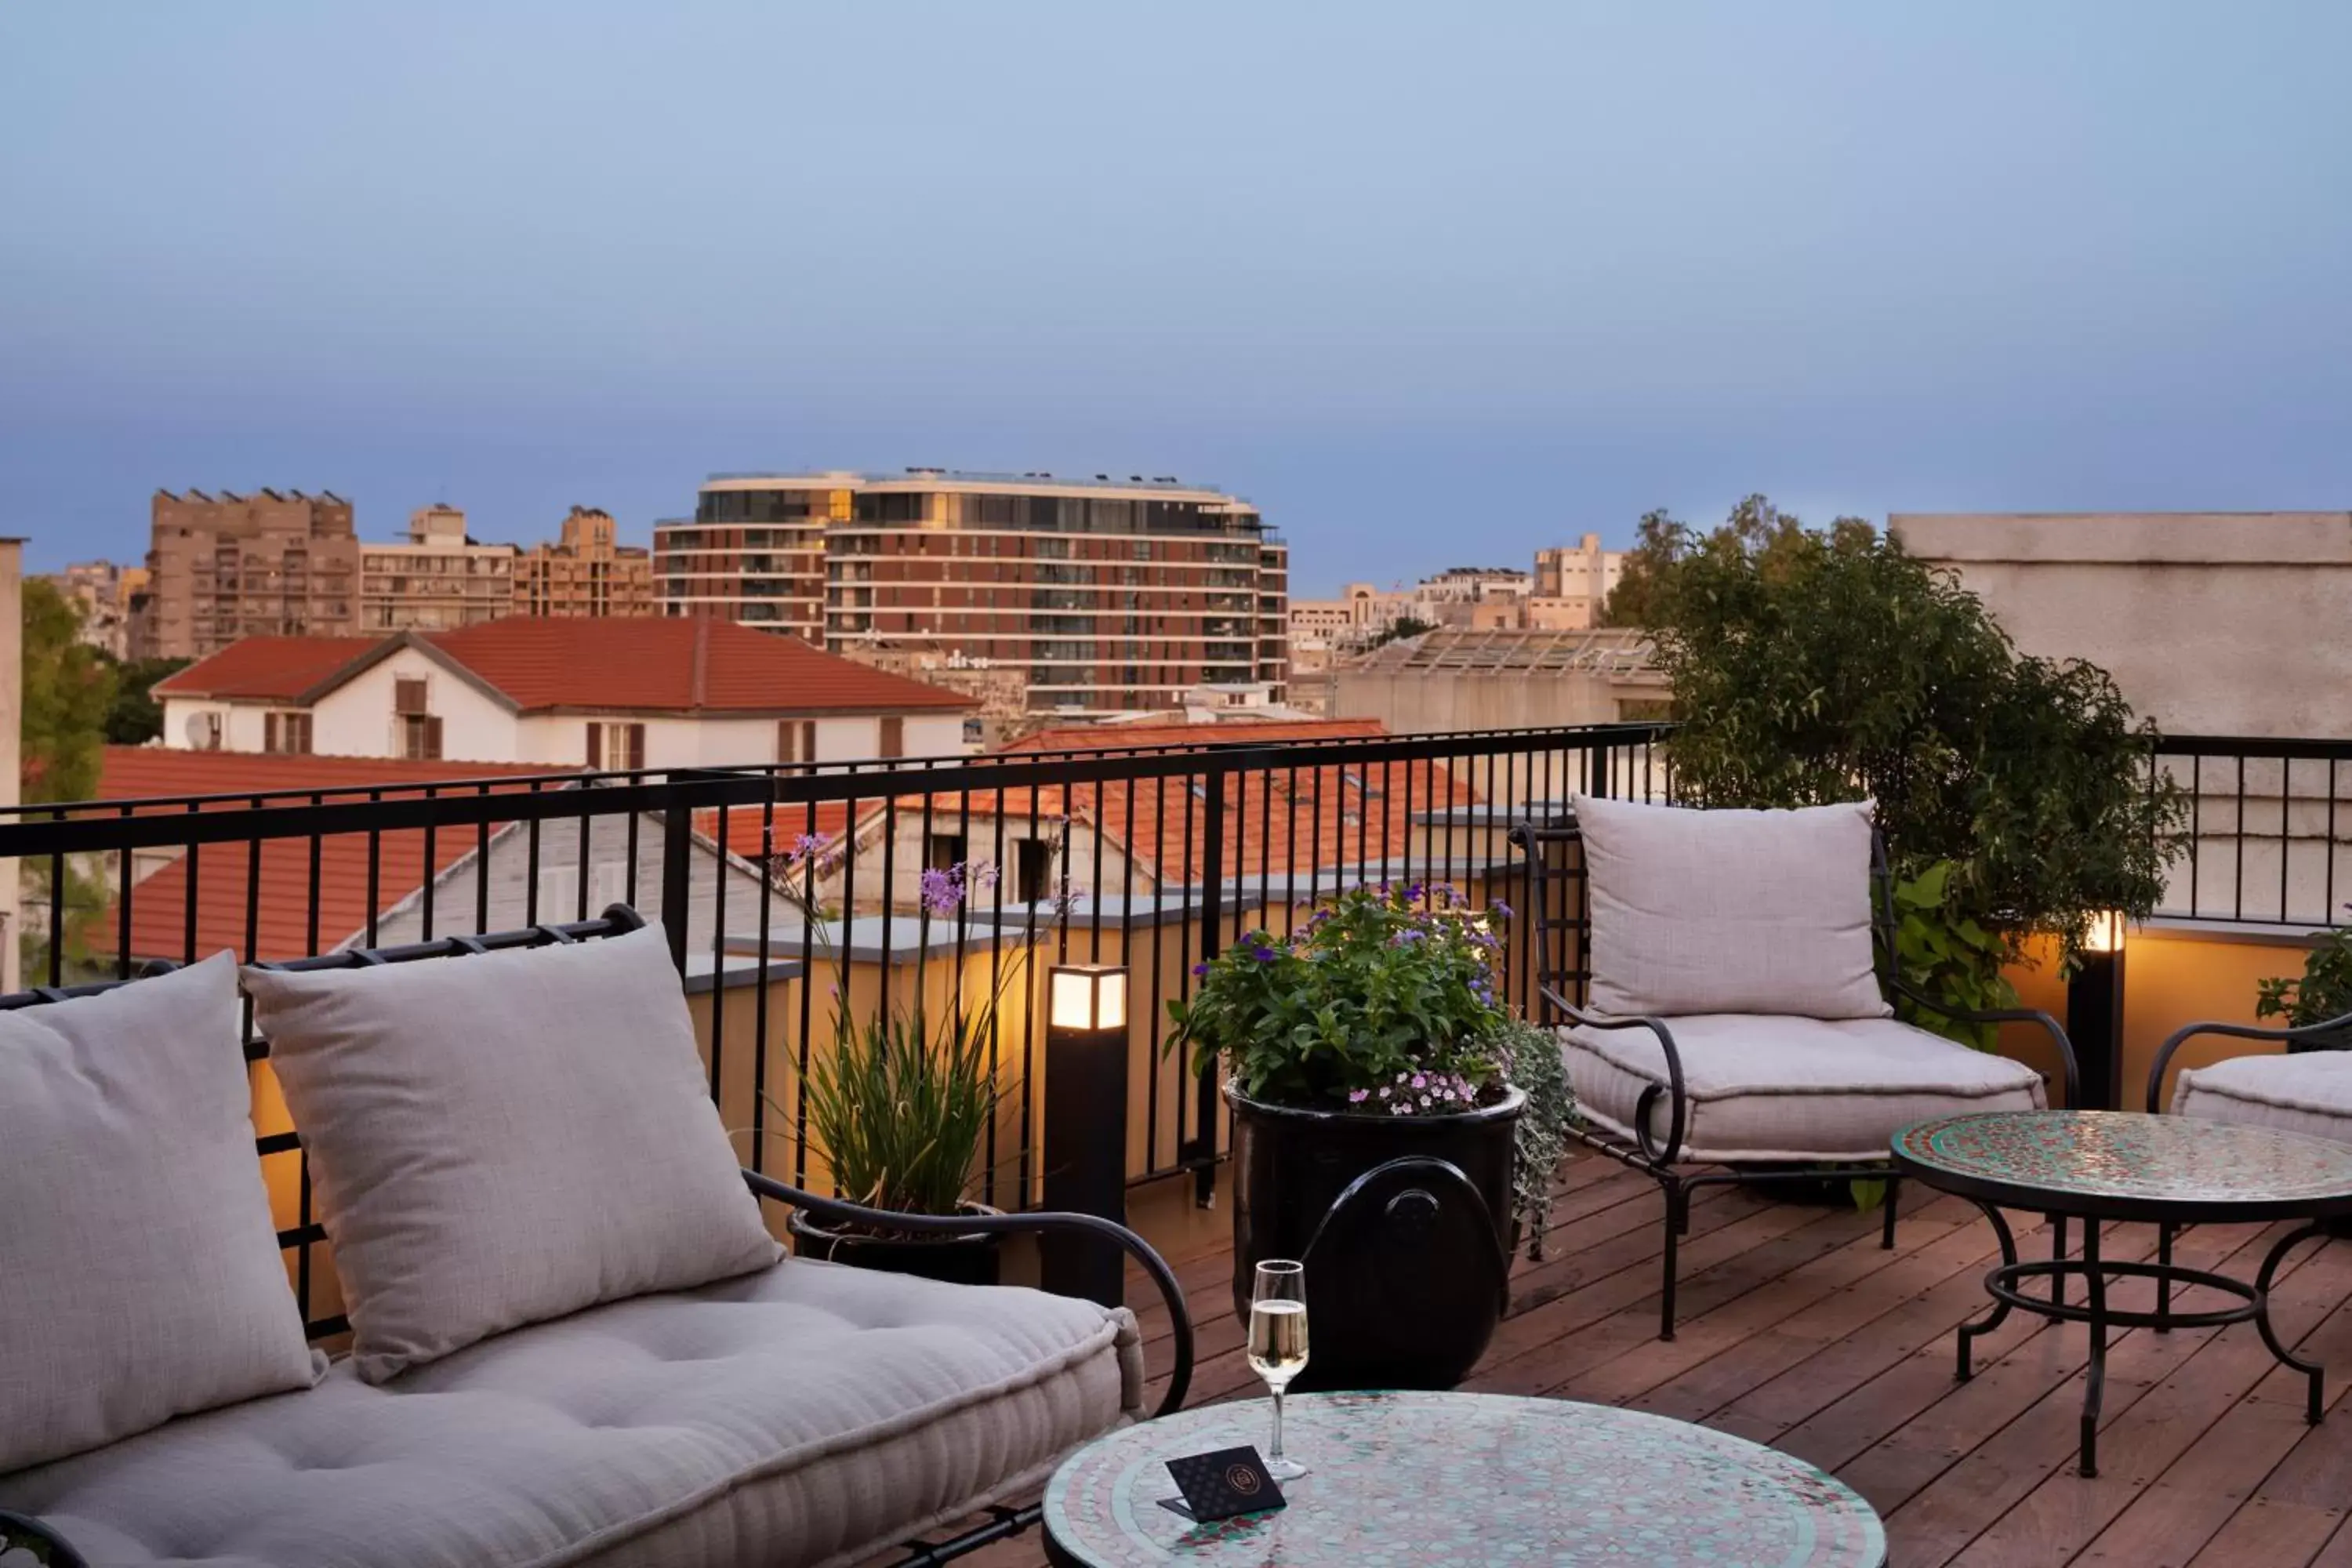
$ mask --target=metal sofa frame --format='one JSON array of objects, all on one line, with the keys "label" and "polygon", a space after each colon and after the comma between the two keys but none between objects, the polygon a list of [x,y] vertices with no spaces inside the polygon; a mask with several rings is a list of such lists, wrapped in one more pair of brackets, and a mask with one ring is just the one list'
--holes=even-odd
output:
[{"label": "metal sofa frame", "polygon": [[[1569,1134],[1587,1148],[1652,1177],[1665,1195],[1659,1339],[1675,1340],[1679,1239],[1689,1233],[1691,1194],[1710,1185],[1872,1179],[1885,1183],[1880,1245],[1893,1248],[1899,1205],[1901,1175],[1889,1156],[1764,1170],[1723,1168],[1680,1158],[1690,1113],[1681,1055],[1667,1022],[1655,1016],[1613,1016],[1591,1013],[1570,997],[1590,984],[1589,965],[1569,968],[1553,962],[1571,937],[1582,953],[1591,928],[1582,870],[1569,871],[1555,848],[1581,837],[1573,819],[1516,826],[1508,837],[1527,859],[1526,915],[1531,928],[1528,947],[1547,1026],[1565,1022],[1595,1030],[1646,1029],[1656,1037],[1664,1058],[1668,1082],[1645,1090],[1637,1102],[1631,1140],[1579,1122]],[[2055,1018],[2038,1009],[1959,1010],[1917,991],[1894,973],[1895,921],[1892,878],[1883,837],[1874,830],[1871,865],[1874,945],[1881,958],[1880,983],[1893,1003],[1956,1022],[1973,1024],[2032,1024],[2049,1032],[2060,1056],[2066,1104],[2079,1102],[2078,1070],[2071,1042]],[[1664,1100],[1668,1128],[1662,1142],[1650,1128],[1659,1100]],[[2055,1252],[2063,1258],[2067,1244],[2063,1220],[2053,1224]]]},{"label": "metal sofa frame", "polygon": [[[1170,1380],[1154,1416],[1181,1409],[1195,1363],[1194,1335],[1185,1296],[1170,1266],[1142,1237],[1124,1226],[1096,1215],[1045,1211],[974,1216],[924,1216],[877,1210],[808,1192],[746,1168],[743,1180],[760,1199],[792,1206],[830,1225],[869,1226],[908,1233],[1013,1235],[1071,1232],[1091,1235],[1118,1246],[1137,1261],[1160,1291],[1171,1315],[1174,1356]],[[477,936],[454,936],[393,947],[352,950],[264,965],[296,972],[365,966],[596,940],[644,928],[646,920],[629,905],[615,903],[595,919]],[[982,1521],[947,1540],[907,1542],[896,1568],[933,1568],[1026,1531],[1042,1519],[1042,1503],[992,1505],[982,1510]],[[61,1535],[37,1519],[0,1510],[0,1555],[20,1547],[51,1568],[89,1568],[87,1560]],[[47,985],[0,996],[0,1012],[98,994],[176,967],[162,961],[146,966],[137,977],[66,987]],[[348,1325],[340,1317],[305,1325],[314,1341],[342,1332]],[[283,1152],[297,1146],[289,1134],[263,1140],[260,1152]],[[280,1235],[281,1246],[307,1246],[315,1238],[308,1228]],[[246,1048],[248,1061],[267,1058],[267,1041],[256,1040]]]}]

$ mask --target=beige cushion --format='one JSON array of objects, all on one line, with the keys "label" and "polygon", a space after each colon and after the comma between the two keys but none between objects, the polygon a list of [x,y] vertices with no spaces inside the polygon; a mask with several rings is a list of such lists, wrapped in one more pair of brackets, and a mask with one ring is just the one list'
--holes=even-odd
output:
[{"label": "beige cushion", "polygon": [[91,996],[0,1013],[0,1473],[106,1443],[186,1413],[310,1384],[324,1366],[307,1345],[257,1160],[233,961],[225,953],[189,968]]},{"label": "beige cushion", "polygon": [[684,1294],[643,1297],[498,1337],[377,1387],[341,1363],[318,1389],[176,1423],[107,1450],[0,1480],[0,1508],[40,1515],[99,1564],[205,1563],[205,1568],[551,1568],[554,1564],[763,1568],[846,1563],[1041,1481],[1060,1455],[1138,1412],[1143,1365],[1129,1314],[1026,1289],[959,1287],[797,1259]]},{"label": "beige cushion", "polygon": [[679,981],[658,926],[594,942],[299,973],[247,968],[245,980],[306,1149],[353,1330],[353,1356],[362,1376],[378,1382],[503,1330],[641,1293],[689,1287],[772,1264],[781,1252],[765,1229],[708,1092]]},{"label": "beige cushion", "polygon": [[[1952,1113],[2042,1109],[2045,1104],[2041,1077],[2024,1064],[1977,1050],[1892,1019],[1812,1020],[1772,1016],[1712,1016],[1665,1018],[1684,1069],[1687,1112],[1682,1158],[1697,1162],[1885,1159],[1895,1131],[1913,1121]],[[1668,1083],[1664,1049],[1646,1026],[1605,1030],[1572,1026],[1562,1030],[1562,1055],[1581,1112],[1593,1123],[1630,1139],[1643,1090]],[[1670,1103],[1662,1091],[1649,1110],[1651,1135],[1662,1143],[1669,1134]]]},{"label": "beige cushion", "polygon": [[2235,1124],[2352,1141],[2352,1050],[2318,1050],[2288,1055],[2258,1055],[2235,1058],[2207,1067],[2182,1070],[2177,1078],[2172,1107],[2175,1113]]},{"label": "beige cushion", "polygon": [[1885,1017],[1890,1013],[1874,975],[1871,933],[1871,805],[1866,801],[1790,811],[1693,810],[1577,796],[1572,804],[1583,843],[1591,919],[1591,1007],[1608,1015],[1776,1014],[1821,1018]]}]

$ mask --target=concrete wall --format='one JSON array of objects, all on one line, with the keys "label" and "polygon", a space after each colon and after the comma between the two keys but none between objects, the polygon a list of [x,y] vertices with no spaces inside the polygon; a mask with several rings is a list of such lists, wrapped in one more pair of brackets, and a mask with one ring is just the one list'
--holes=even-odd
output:
[{"label": "concrete wall", "polygon": [[2170,733],[2352,738],[2352,511],[2256,513],[1891,514],[1889,531],[1917,556],[1954,568],[2025,652],[2086,658],[2110,671],[2136,709]]},{"label": "concrete wall", "polygon": [[1378,718],[1394,733],[1423,733],[1475,729],[1555,726],[1613,722],[1632,715],[1621,710],[1621,701],[1654,700],[1667,695],[1662,682],[1647,681],[1636,686],[1596,672],[1512,671],[1498,673],[1436,670],[1379,671],[1339,668],[1332,671],[1329,718]]}]

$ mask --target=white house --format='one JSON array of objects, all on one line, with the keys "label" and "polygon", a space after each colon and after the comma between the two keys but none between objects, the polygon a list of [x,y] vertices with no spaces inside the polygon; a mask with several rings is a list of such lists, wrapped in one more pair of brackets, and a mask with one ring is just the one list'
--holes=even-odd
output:
[{"label": "white house", "polygon": [[406,632],[380,638],[247,637],[157,684],[166,746],[201,750],[480,762],[612,770],[957,755],[965,751],[963,720],[975,700],[823,653],[799,641],[712,619],[565,619],[513,617],[457,630]]}]

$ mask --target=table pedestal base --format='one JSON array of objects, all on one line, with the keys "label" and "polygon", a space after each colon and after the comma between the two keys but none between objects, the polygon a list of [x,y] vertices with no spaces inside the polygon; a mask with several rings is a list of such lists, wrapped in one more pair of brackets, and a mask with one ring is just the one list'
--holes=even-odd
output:
[{"label": "table pedestal base", "polygon": [[[2063,1216],[2052,1216],[2056,1256],[2048,1260],[2020,1261],[2013,1235],[1998,1207],[1979,1202],[1995,1229],[2004,1261],[1986,1275],[1986,1288],[1996,1302],[1990,1315],[1958,1329],[1957,1375],[1961,1382],[1971,1378],[1973,1341],[2000,1326],[2014,1307],[2055,1321],[2087,1323],[2090,1331],[2090,1350],[2080,1434],[2080,1474],[2096,1477],[2096,1442],[2103,1397],[2108,1332],[2114,1328],[2147,1328],[2162,1333],[2175,1328],[2215,1327],[2252,1321],[2275,1360],[2307,1379],[2306,1420],[2315,1426],[2324,1415],[2323,1367],[2296,1356],[2277,1336],[2269,1316],[2269,1292],[2278,1268],[2291,1250],[2305,1240],[2329,1234],[2326,1225],[2312,1222],[2290,1233],[2273,1247],[2252,1284],[2210,1271],[2171,1263],[2172,1226],[2161,1231],[2158,1262],[2102,1261],[2099,1222],[2085,1218],[2081,1257],[2066,1258]],[[2112,1306],[2107,1300],[2108,1280],[2117,1278],[2152,1279],[2158,1286],[2158,1304],[2154,1311]],[[2175,1310],[2170,1304],[2175,1288],[2200,1288],[2234,1297],[2234,1305],[2192,1311]],[[2084,1283],[2084,1300],[2068,1300],[2065,1283],[2070,1278]],[[2025,1281],[2048,1279],[2047,1295],[2029,1293]]]}]

